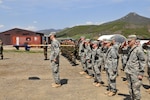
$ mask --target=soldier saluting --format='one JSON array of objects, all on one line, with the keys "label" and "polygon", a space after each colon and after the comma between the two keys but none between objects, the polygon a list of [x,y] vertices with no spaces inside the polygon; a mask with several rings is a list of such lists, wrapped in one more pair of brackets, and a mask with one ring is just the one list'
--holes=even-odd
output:
[{"label": "soldier saluting", "polygon": [[107,78],[108,82],[108,87],[106,92],[104,93],[109,96],[113,96],[116,95],[117,90],[116,87],[116,79],[117,75],[118,71],[117,73],[118,65],[118,52],[117,54],[116,49],[113,45],[112,39],[108,40],[104,42],[107,42],[105,46],[109,49],[107,50],[106,54],[105,63],[105,67],[108,79]]},{"label": "soldier saluting", "polygon": [[145,61],[143,49],[142,51],[141,47],[137,46],[136,43],[136,39],[137,39],[136,35],[129,35],[128,38],[128,46],[132,49],[130,49],[128,54],[127,61],[125,69],[125,72],[127,76],[127,80],[129,84],[128,83],[129,87],[129,92],[132,100],[139,100],[141,99],[140,88],[142,84],[142,80],[144,72]]},{"label": "soldier saluting", "polygon": [[60,48],[60,44],[58,40],[56,38],[56,33],[52,33],[54,32],[50,33],[49,37],[50,35],[51,44],[50,59],[52,71],[53,76],[55,83],[52,84],[52,87],[56,88],[61,86],[60,78],[59,73],[59,58]]}]

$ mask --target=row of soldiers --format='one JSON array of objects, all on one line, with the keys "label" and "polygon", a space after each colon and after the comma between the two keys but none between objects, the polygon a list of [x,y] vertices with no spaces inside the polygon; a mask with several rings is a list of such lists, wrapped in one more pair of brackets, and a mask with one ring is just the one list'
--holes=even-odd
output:
[{"label": "row of soldiers", "polygon": [[[118,68],[119,56],[120,58],[119,53],[121,53],[122,65],[122,70],[126,73],[126,77],[128,82],[129,87],[129,91],[132,100],[140,100],[141,98],[140,91],[140,87],[142,84],[142,80],[144,72],[144,68],[146,63],[145,55],[141,46],[140,45],[138,40],[137,39],[136,35],[131,35],[127,38],[129,39],[121,44],[117,43],[114,38],[102,41],[91,41],[90,39],[86,39],[83,37],[80,38],[79,43],[79,53],[81,64],[83,69],[84,70],[79,73],[82,74],[87,74],[86,78],[90,78],[94,77],[94,80],[93,85],[98,86],[98,87],[103,85],[104,83],[101,76],[101,72],[102,68],[105,69],[107,75],[108,87],[106,92],[104,93],[109,96],[113,96],[117,93],[116,84],[116,78],[118,74]],[[148,47],[147,52],[148,74],[150,78],[150,53],[149,55],[150,50]],[[149,47],[150,45],[150,43],[146,45]],[[150,89],[148,91],[150,94]]]},{"label": "row of soldiers", "polygon": [[[81,62],[81,64],[83,68],[83,71],[79,73],[82,74],[87,74],[86,78],[89,78],[87,79],[94,77],[94,81],[93,85],[97,86],[98,87],[102,86],[104,83],[101,76],[101,68],[102,66],[105,68],[108,78],[108,86],[107,90],[108,90],[105,94],[109,95],[107,96],[112,96],[116,94],[117,91],[116,86],[117,69],[118,65],[118,61],[119,57],[118,52],[116,52],[116,50],[115,46],[112,46],[113,44],[112,40],[98,41],[90,41],[90,39],[86,39],[83,37],[81,37],[79,45],[79,54]],[[114,60],[113,61],[114,63],[112,64],[110,60]],[[110,59],[111,54],[113,56],[112,59]],[[104,65],[105,65],[105,67],[103,66]],[[109,90],[109,94],[108,92]]]},{"label": "row of soldiers", "polygon": [[71,65],[72,63],[72,66],[76,66],[77,65],[76,60],[78,57],[78,52],[77,54],[78,50],[78,49],[76,41],[75,41],[71,39],[66,39],[62,41],[61,44],[61,55],[62,55],[67,58]]}]

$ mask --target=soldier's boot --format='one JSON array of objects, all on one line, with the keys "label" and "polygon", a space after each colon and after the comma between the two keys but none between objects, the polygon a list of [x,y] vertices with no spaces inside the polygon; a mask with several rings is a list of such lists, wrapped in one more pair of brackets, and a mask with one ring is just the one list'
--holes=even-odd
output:
[{"label": "soldier's boot", "polygon": [[114,92],[109,92],[111,93],[107,94],[109,97],[116,95],[116,93]]},{"label": "soldier's boot", "polygon": [[89,75],[88,75],[84,77],[88,78],[86,79],[91,79],[93,77]]},{"label": "soldier's boot", "polygon": [[101,72],[104,74],[106,74],[106,71],[104,70]]},{"label": "soldier's boot", "polygon": [[98,84],[97,82],[94,82],[93,84],[95,87],[97,83]]},{"label": "soldier's boot", "polygon": [[101,85],[103,84],[98,83],[94,86],[99,87],[103,86]]},{"label": "soldier's boot", "polygon": [[84,71],[81,72],[78,73],[82,75],[86,74],[86,72]]},{"label": "soldier's boot", "polygon": [[59,84],[54,83],[53,82],[52,87],[55,88],[61,87],[61,84]]},{"label": "soldier's boot", "polygon": [[112,91],[107,91],[103,94],[107,95]]}]

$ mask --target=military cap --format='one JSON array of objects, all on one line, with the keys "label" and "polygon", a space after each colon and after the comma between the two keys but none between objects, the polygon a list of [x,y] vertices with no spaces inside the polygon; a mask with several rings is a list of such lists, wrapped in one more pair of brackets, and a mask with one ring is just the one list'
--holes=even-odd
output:
[{"label": "military cap", "polygon": [[82,38],[86,38],[83,36],[81,36],[80,39]]},{"label": "military cap", "polygon": [[56,35],[56,32],[51,32],[49,35],[49,37],[53,35]]},{"label": "military cap", "polygon": [[85,42],[90,42],[90,39],[86,39]]},{"label": "military cap", "polygon": [[130,41],[134,39],[137,39],[137,36],[135,35],[129,35],[127,40]]},{"label": "military cap", "polygon": [[140,42],[139,38],[138,40],[137,38],[136,42]]},{"label": "military cap", "polygon": [[113,39],[106,39],[107,40],[103,41],[107,43],[112,42]]},{"label": "military cap", "polygon": [[92,41],[92,44],[97,44],[98,46],[99,42],[97,41]]}]

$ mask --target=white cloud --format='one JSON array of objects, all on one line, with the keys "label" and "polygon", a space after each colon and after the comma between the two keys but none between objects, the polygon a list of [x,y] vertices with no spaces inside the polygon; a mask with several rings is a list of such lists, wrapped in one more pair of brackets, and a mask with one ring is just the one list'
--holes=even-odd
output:
[{"label": "white cloud", "polygon": [[82,24],[78,24],[69,26],[70,27],[79,26],[82,25],[80,26],[85,25],[100,25],[106,22],[96,22],[88,21]]},{"label": "white cloud", "polygon": [[103,22],[94,22],[88,21],[87,23],[86,21],[86,25],[99,25],[105,23]]},{"label": "white cloud", "polygon": [[28,26],[24,28],[28,30],[36,31],[37,28],[34,26]]},{"label": "white cloud", "polygon": [[83,24],[77,24],[74,26],[85,25],[99,25],[105,23],[103,22],[96,22],[88,21]]},{"label": "white cloud", "polygon": [[0,28],[3,28],[4,26],[5,25],[0,25]]},{"label": "white cloud", "polygon": [[34,26],[29,26],[25,27],[19,26],[13,26],[13,28],[19,28],[28,30],[35,31],[38,29]]},{"label": "white cloud", "polygon": [[87,24],[85,25],[91,25],[95,23],[89,21],[85,23]]}]

